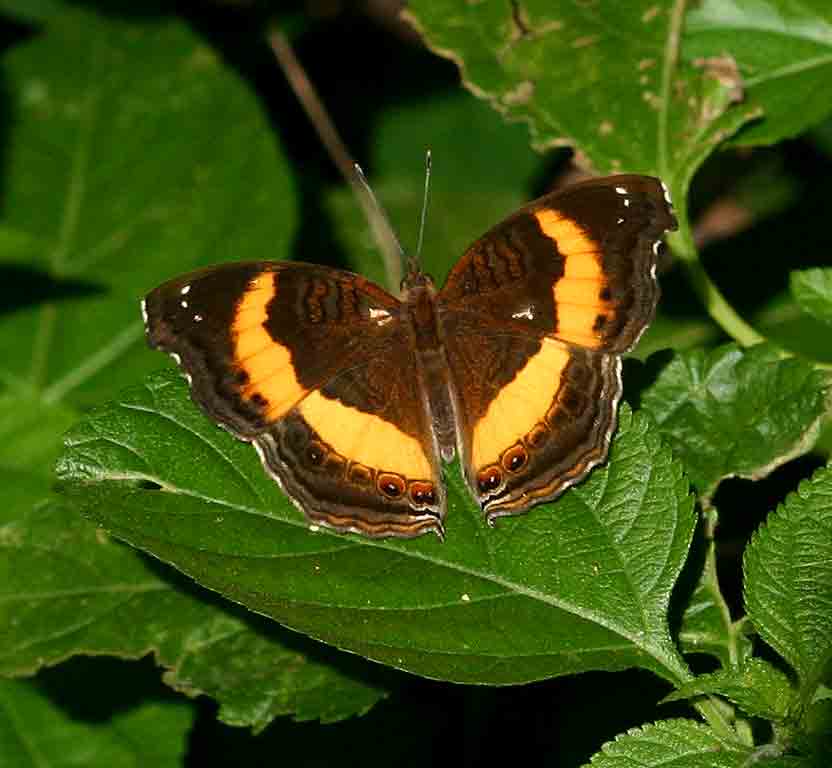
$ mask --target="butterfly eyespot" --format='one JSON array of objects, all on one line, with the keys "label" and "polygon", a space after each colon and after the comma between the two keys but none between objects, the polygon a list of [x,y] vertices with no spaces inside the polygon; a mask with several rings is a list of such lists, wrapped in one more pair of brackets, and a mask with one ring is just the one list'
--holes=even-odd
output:
[{"label": "butterfly eyespot", "polygon": [[261,409],[265,409],[268,404],[267,399],[261,394],[256,392],[251,395],[249,399],[252,404]]},{"label": "butterfly eyespot", "polygon": [[518,443],[510,448],[503,454],[502,461],[502,465],[507,471],[516,472],[526,465],[528,459],[528,455],[524,447]]},{"label": "butterfly eyespot", "polygon": [[432,483],[414,482],[410,486],[410,496],[413,502],[418,505],[431,505],[435,504],[436,496]]},{"label": "butterfly eyespot", "polygon": [[382,494],[392,499],[400,498],[405,492],[405,485],[404,481],[400,476],[389,473],[384,473],[379,476],[377,483],[378,488]]},{"label": "butterfly eyespot", "polygon": [[306,456],[308,463],[314,466],[319,466],[323,463],[327,453],[326,448],[321,444],[317,442],[312,442],[307,447],[306,452]]},{"label": "butterfly eyespot", "polygon": [[479,489],[481,493],[486,493],[494,491],[498,489],[502,483],[502,473],[498,467],[493,466],[479,472],[477,480]]}]

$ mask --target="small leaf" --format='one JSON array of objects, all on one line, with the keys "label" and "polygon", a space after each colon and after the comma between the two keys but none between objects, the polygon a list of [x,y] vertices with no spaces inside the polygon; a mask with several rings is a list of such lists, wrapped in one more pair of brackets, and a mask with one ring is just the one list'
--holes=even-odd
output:
[{"label": "small leaf", "polygon": [[712,673],[701,675],[683,685],[665,698],[664,702],[678,701],[703,695],[720,694],[736,705],[748,715],[781,722],[786,719],[796,701],[796,693],[786,675],[767,662],[755,658],[747,661],[739,670],[725,669]]},{"label": "small leaf", "polygon": [[[298,719],[335,720],[365,712],[385,693],[381,687],[361,680],[364,666],[296,637],[267,622],[239,611],[188,585],[177,584],[178,579],[136,551],[115,542],[79,515],[53,502],[45,502],[20,515],[4,504],[0,513],[0,675],[26,675],[76,654],[107,654],[136,659],[152,651],[166,669],[165,682],[190,695],[206,693],[220,701],[220,717],[229,724],[252,726],[259,731],[277,715],[292,714]],[[0,468],[0,482],[4,487],[16,479]]]},{"label": "small leaf", "polygon": [[832,469],[823,468],[801,484],[797,492],[790,495],[757,532],[744,554],[745,600],[748,615],[760,636],[782,656],[797,672],[803,705],[809,702],[832,665]]},{"label": "small leaf", "polygon": [[93,518],[117,536],[155,555],[229,598],[314,637],[396,667],[447,680],[500,684],[522,682],[588,669],[648,668],[673,681],[688,676],[669,635],[666,619],[669,596],[685,558],[695,520],[685,479],[647,421],[623,408],[609,463],[555,503],[488,529],[453,467],[448,471],[449,509],[445,544],[431,536],[409,541],[371,539],[310,530],[308,523],[265,474],[254,450],[206,420],[190,401],[181,378],[163,373],[93,414],[70,433],[59,469],[65,491]]},{"label": "small leaf", "polygon": [[11,768],[34,766],[49,766],[53,768],[80,766],[117,766],[121,768],[152,766],[160,768],[181,766],[185,757],[188,733],[194,718],[194,708],[187,702],[156,701],[141,704],[104,722],[85,722],[77,719],[59,707],[31,681],[14,681],[0,679],[0,763]]},{"label": "small leaf", "polygon": [[758,0],[703,0],[692,5],[686,20],[683,48],[684,57],[690,61],[720,57],[727,51],[735,60],[741,74],[744,100],[762,109],[765,118],[743,129],[734,141],[742,145],[770,144],[801,133],[832,113],[832,90],[828,86],[832,76],[832,5],[826,0],[767,0],[763,3]]},{"label": "small leaf", "polygon": [[722,741],[706,726],[689,720],[675,719],[660,722],[631,730],[603,746],[601,751],[593,756],[588,766],[597,768],[746,768],[751,751],[734,743],[729,744]]},{"label": "small leaf", "polygon": [[707,501],[723,478],[734,476],[760,479],[791,458],[810,450],[826,407],[827,376],[800,359],[783,359],[772,346],[762,344],[744,351],[732,343],[709,352],[696,350],[676,355],[642,396],[642,405],[654,418],[677,456],[681,458],[692,482]]},{"label": "small leaf", "polygon": [[814,318],[828,325],[832,325],[832,268],[815,268],[799,271],[795,271],[790,274],[790,286],[793,297],[800,306],[802,310]]}]

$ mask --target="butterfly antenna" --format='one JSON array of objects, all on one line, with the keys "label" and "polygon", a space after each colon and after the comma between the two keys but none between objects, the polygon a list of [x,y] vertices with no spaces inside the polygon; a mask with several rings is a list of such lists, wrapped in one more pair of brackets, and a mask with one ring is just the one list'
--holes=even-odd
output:
[{"label": "butterfly antenna", "polygon": [[405,253],[393,229],[385,212],[371,188],[359,164],[355,162],[353,166],[358,189],[363,200],[362,204],[371,227],[377,240],[386,254],[395,254],[400,265],[405,262]]},{"label": "butterfly antenna", "polygon": [[417,246],[414,257],[410,260],[409,267],[412,272],[419,268],[419,262],[423,243],[426,215],[428,204],[432,157],[429,148],[426,153],[425,168],[425,176],[423,202],[420,217]]}]

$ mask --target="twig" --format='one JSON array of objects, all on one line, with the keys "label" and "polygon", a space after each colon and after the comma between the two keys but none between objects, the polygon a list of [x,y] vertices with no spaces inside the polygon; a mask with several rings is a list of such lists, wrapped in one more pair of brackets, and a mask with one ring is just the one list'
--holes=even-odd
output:
[{"label": "twig", "polygon": [[325,107],[283,32],[273,27],[269,34],[269,44],[280,66],[331,159],[350,186],[364,212],[383,257],[388,284],[391,289],[398,292],[402,276],[402,253],[397,239],[385,217],[369,198],[356,172],[356,164],[334,125]]}]

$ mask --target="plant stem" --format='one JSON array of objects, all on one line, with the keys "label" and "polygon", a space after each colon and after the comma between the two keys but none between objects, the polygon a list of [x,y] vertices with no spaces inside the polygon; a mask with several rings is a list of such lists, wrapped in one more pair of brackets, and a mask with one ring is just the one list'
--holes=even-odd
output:
[{"label": "plant stem", "polygon": [[675,255],[680,259],[686,270],[690,284],[711,317],[725,332],[743,346],[749,346],[762,342],[765,338],[743,319],[728,302],[707,274],[701,263],[693,238],[686,212],[678,211],[679,231],[671,234],[668,239]]}]

